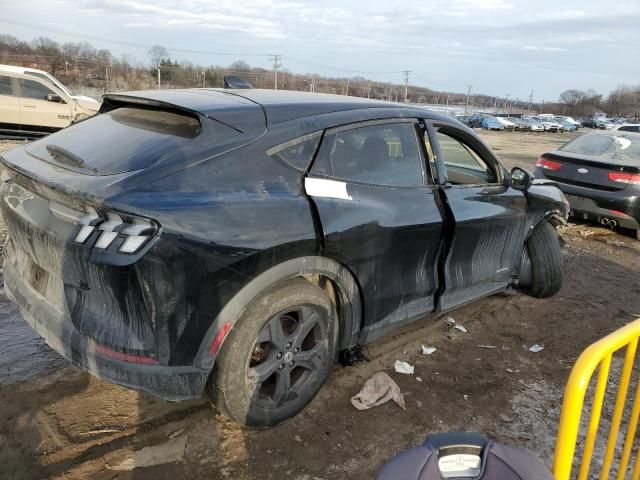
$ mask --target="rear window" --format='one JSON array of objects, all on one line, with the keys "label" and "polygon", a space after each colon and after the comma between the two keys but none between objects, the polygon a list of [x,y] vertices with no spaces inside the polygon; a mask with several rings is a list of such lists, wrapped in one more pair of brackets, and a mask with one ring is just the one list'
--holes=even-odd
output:
[{"label": "rear window", "polygon": [[618,135],[585,134],[577,138],[560,148],[561,151],[583,155],[594,156],[604,159],[636,164],[640,164],[640,136],[636,136],[622,133]]},{"label": "rear window", "polygon": [[171,161],[192,161],[197,153],[211,147],[228,143],[240,135],[238,131],[226,125],[211,119],[206,120],[208,127],[205,136],[198,116],[170,111],[123,107],[106,113],[97,115],[32,144],[28,148],[29,152],[45,160],[71,170],[94,175],[105,175],[140,170],[160,162]]}]

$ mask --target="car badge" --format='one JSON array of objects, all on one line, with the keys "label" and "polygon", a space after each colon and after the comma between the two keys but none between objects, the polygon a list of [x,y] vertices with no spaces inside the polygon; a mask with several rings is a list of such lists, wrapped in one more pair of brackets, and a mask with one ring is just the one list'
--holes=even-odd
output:
[{"label": "car badge", "polygon": [[578,170],[577,171],[582,174],[586,174],[590,171],[586,168],[578,168]]}]

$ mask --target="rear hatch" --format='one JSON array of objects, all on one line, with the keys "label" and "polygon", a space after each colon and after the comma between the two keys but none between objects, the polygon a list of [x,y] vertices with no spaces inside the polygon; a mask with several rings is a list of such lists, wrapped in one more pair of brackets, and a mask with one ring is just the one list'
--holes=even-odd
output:
[{"label": "rear hatch", "polygon": [[618,191],[623,190],[630,184],[635,185],[640,183],[640,136],[597,134],[587,134],[573,140],[556,151],[544,154],[537,162],[537,166],[543,169],[546,177],[561,183],[606,191]]}]

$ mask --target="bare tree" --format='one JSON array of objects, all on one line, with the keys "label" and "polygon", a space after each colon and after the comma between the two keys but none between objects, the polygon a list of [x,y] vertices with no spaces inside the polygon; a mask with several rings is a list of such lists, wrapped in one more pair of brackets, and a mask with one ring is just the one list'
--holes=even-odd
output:
[{"label": "bare tree", "polygon": [[147,53],[150,60],[150,63],[153,68],[157,68],[163,60],[167,60],[169,58],[169,54],[168,50],[164,47],[159,45],[153,45],[148,51]]}]

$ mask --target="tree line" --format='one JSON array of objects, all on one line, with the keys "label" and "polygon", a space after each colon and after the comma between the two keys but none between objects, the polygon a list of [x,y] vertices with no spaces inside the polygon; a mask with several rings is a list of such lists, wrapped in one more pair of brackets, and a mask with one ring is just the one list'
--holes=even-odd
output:
[{"label": "tree line", "polygon": [[[172,58],[167,48],[155,44],[147,53],[148,64],[128,56],[115,57],[108,49],[97,49],[87,41],[59,43],[47,37],[38,37],[29,42],[4,34],[0,34],[0,63],[28,66],[48,71],[76,91],[82,87],[93,88],[100,92],[148,89],[158,88],[158,80],[162,88],[222,87],[224,75],[236,75],[248,81],[256,88],[274,88],[275,76],[273,70],[251,66],[243,60],[238,60],[227,66],[213,65],[205,66]],[[582,117],[592,116],[597,111],[607,112],[610,116],[639,118],[640,114],[640,86],[619,86],[606,97],[593,90],[570,89],[562,93],[557,102],[542,104],[530,104],[525,101],[508,100],[487,95],[475,94],[468,99],[465,93],[440,91],[410,85],[407,89],[407,102],[435,104],[463,107],[467,101],[474,110],[489,110],[496,109],[514,112],[550,112]],[[312,73],[300,74],[282,68],[278,73],[278,88],[283,89],[340,94],[402,102],[405,98],[405,84],[377,81],[358,76],[348,78],[323,76]]]}]

